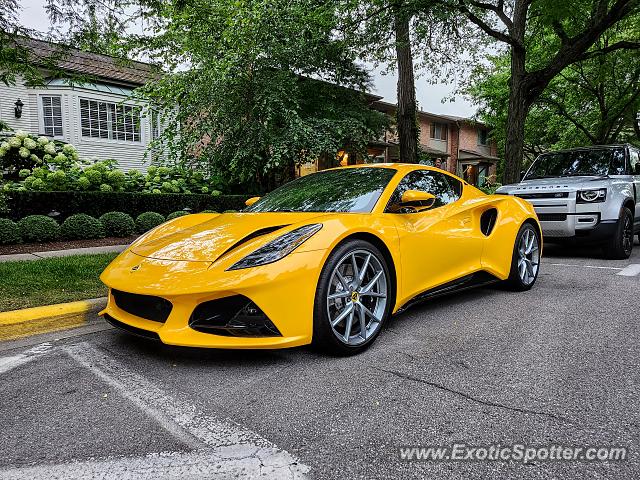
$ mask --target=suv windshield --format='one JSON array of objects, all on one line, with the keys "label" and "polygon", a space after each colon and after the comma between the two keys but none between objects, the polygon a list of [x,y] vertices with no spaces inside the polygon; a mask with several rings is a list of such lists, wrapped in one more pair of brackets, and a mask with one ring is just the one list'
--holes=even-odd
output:
[{"label": "suv windshield", "polygon": [[625,155],[624,148],[614,148],[589,149],[547,153],[538,157],[525,176],[524,180],[539,178],[545,178],[586,175],[621,175],[625,173]]},{"label": "suv windshield", "polygon": [[391,179],[397,173],[394,169],[378,167],[361,167],[330,170],[305,176],[292,181],[271,192],[243,211],[248,212],[350,212],[367,213],[371,211]]}]

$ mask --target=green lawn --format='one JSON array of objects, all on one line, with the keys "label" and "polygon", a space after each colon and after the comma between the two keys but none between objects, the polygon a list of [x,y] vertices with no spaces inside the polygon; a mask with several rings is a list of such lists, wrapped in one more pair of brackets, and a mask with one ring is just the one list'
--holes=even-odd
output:
[{"label": "green lawn", "polygon": [[53,304],[106,296],[107,288],[99,281],[99,275],[104,269],[117,255],[116,253],[102,254],[62,257],[30,261],[10,262],[0,262],[0,311],[5,311],[37,306]]}]

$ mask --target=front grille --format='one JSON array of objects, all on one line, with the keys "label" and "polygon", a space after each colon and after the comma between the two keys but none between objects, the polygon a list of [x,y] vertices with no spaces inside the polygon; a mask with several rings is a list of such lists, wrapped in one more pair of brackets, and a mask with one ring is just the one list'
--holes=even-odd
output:
[{"label": "front grille", "polygon": [[160,339],[159,335],[155,332],[149,331],[135,327],[119,321],[107,314],[105,314],[104,319],[113,326],[122,330],[126,331],[131,334],[150,339],[159,341]]},{"label": "front grille", "polygon": [[164,323],[167,319],[172,309],[172,303],[163,298],[154,296],[134,294],[112,289],[111,293],[118,308],[126,312],[138,317],[158,322]]},{"label": "front grille", "polygon": [[514,195],[523,199],[545,199],[564,198],[568,198],[568,192],[541,192],[537,193],[518,193]]},{"label": "front grille", "polygon": [[561,221],[566,221],[567,217],[567,214],[561,213],[541,213],[543,214],[538,214],[538,217],[539,221],[552,221],[556,222]]},{"label": "front grille", "polygon": [[189,321],[189,326],[196,331],[224,336],[247,337],[277,337],[282,335],[277,328],[260,308],[247,297],[240,295],[236,295],[199,304],[194,310]]}]

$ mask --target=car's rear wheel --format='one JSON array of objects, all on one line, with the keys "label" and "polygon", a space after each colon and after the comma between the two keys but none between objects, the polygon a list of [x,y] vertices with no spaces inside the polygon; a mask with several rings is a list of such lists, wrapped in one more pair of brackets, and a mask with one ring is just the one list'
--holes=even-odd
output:
[{"label": "car's rear wheel", "polygon": [[634,219],[632,211],[628,207],[623,207],[621,211],[620,216],[615,234],[603,248],[605,257],[609,259],[625,259],[629,258],[632,252],[634,239],[633,228]]},{"label": "car's rear wheel", "polygon": [[505,286],[509,289],[515,291],[525,291],[530,289],[534,284],[538,275],[540,260],[540,236],[536,228],[530,223],[524,223],[521,227],[516,237],[512,258],[511,268],[509,277],[505,282]]},{"label": "car's rear wheel", "polygon": [[318,347],[333,354],[348,355],[358,353],[370,346],[379,334],[392,309],[392,300],[389,268],[383,254],[371,243],[361,240],[352,240],[340,245],[330,255],[321,273],[315,296],[313,344]]}]

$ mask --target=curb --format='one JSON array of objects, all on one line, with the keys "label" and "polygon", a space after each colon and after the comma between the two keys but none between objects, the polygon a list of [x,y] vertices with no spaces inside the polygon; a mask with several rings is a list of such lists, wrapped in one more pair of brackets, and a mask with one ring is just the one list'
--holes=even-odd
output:
[{"label": "curb", "polygon": [[110,246],[87,247],[62,250],[58,250],[35,252],[12,254],[6,254],[0,255],[0,262],[29,261],[36,260],[40,260],[48,258],[54,258],[81,255],[89,255],[105,253],[118,253],[124,251],[129,245],[112,245]]},{"label": "curb", "polygon": [[0,341],[10,340],[33,335],[79,327],[85,324],[106,306],[107,297],[93,299],[24,309],[4,312],[0,312]]}]

